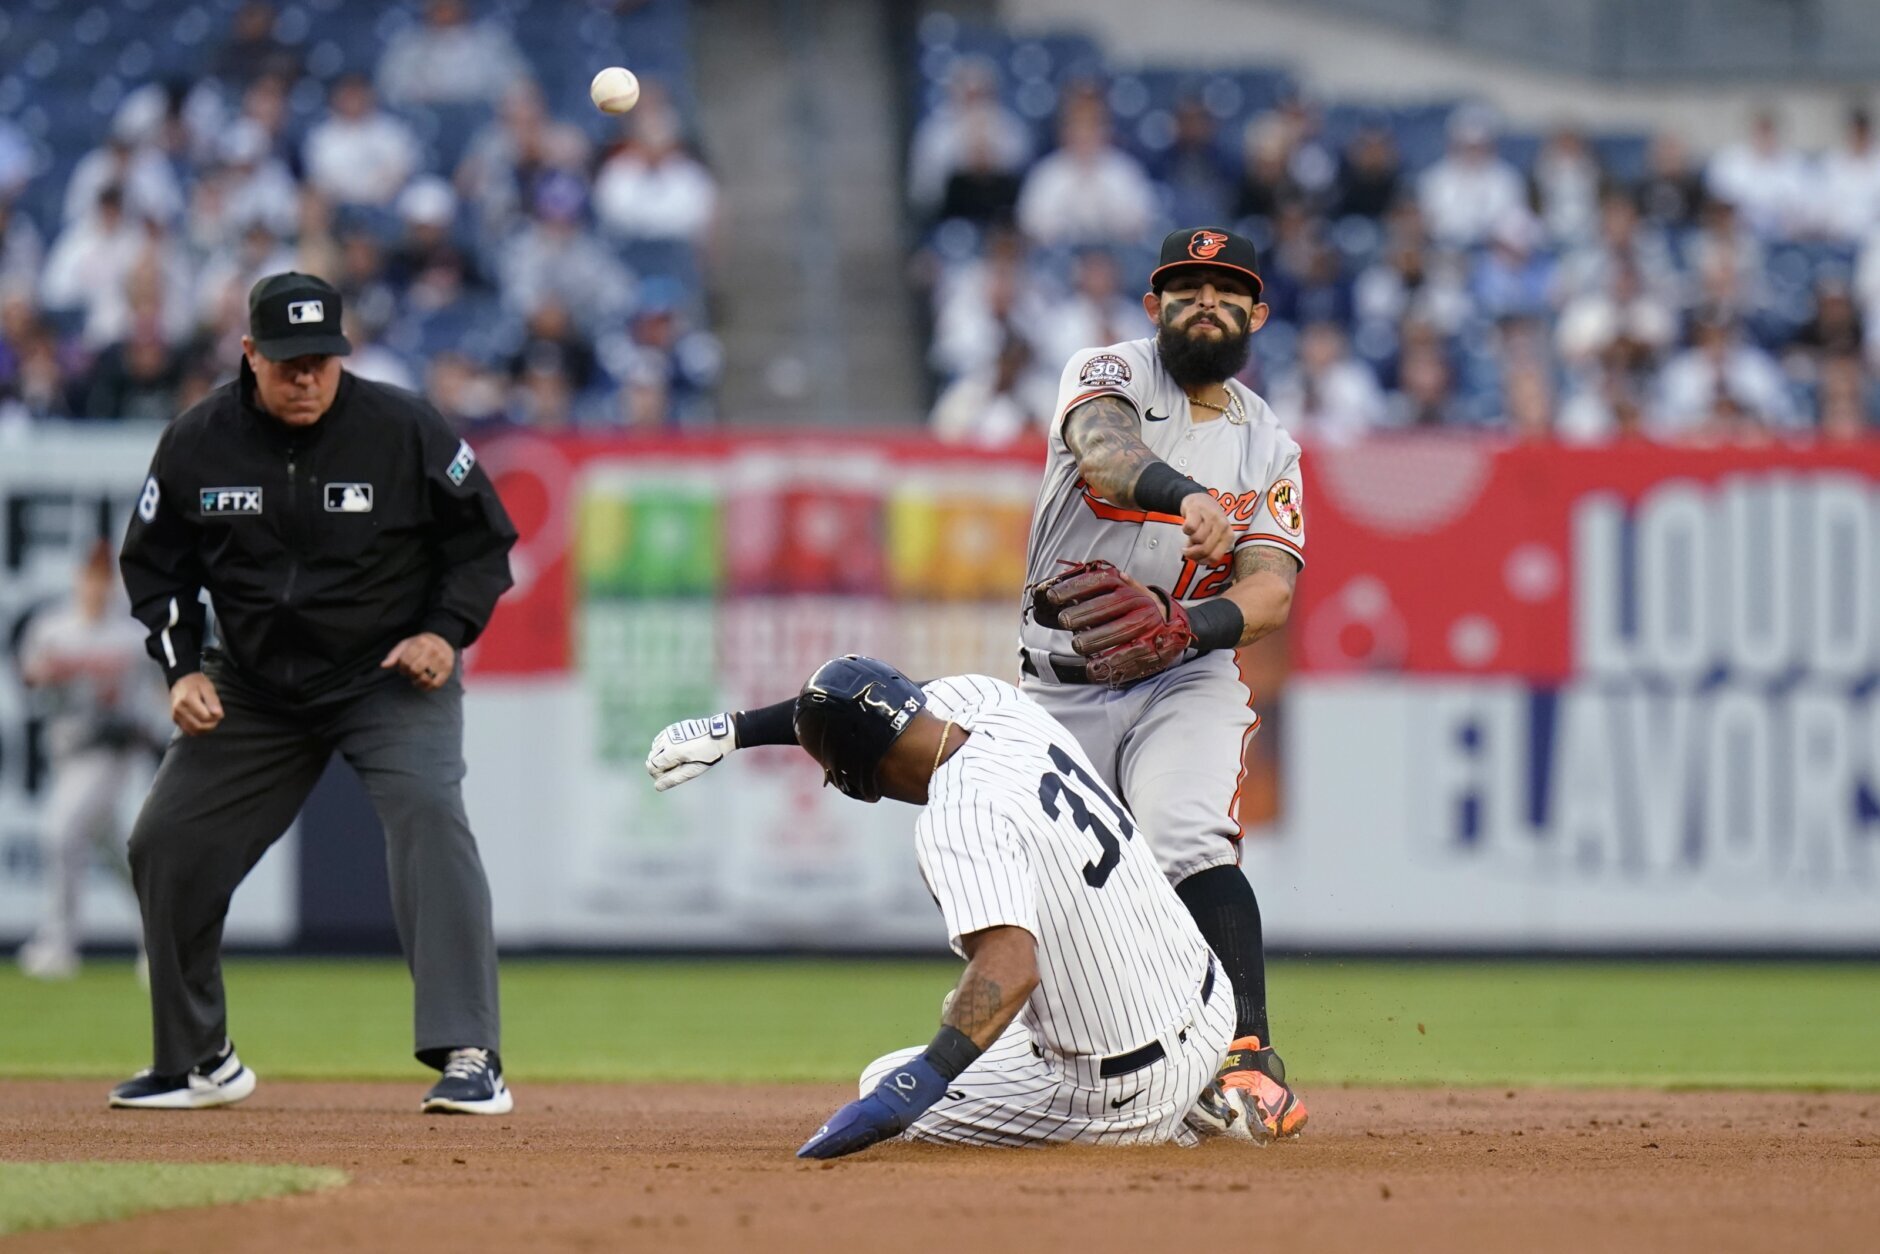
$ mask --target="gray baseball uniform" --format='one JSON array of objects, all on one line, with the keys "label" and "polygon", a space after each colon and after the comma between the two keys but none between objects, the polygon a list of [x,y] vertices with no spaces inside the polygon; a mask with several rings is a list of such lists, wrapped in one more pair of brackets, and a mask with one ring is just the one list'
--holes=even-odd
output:
[{"label": "gray baseball uniform", "polygon": [[[1305,562],[1299,447],[1280,427],[1265,401],[1235,380],[1226,384],[1236,411],[1225,418],[1191,408],[1185,393],[1163,367],[1151,338],[1078,352],[1065,367],[1028,546],[1027,584],[1050,577],[1063,561],[1108,560],[1133,577],[1188,602],[1220,594],[1232,579],[1232,556],[1213,566],[1184,560],[1181,517],[1116,506],[1100,498],[1085,483],[1063,433],[1067,412],[1092,398],[1111,394],[1131,403],[1141,416],[1140,437],[1156,455],[1201,484],[1221,503],[1236,534],[1235,551],[1252,544],[1276,547]],[[1048,630],[1026,618],[1021,629],[1022,690],[1066,726],[1137,818],[1170,882],[1177,883],[1203,869],[1238,863],[1238,804],[1246,741],[1260,726],[1232,650],[1194,656],[1121,692],[1084,682],[1066,631]]]}]

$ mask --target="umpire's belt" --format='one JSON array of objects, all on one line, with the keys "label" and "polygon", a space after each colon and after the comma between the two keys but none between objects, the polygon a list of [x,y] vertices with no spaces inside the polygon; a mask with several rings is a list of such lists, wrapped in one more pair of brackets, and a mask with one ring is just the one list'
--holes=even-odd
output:
[{"label": "umpire's belt", "polygon": [[[1166,1051],[1162,1041],[1158,1039],[1136,1049],[1102,1059],[1098,1068],[1100,1077],[1106,1079],[1128,1074],[1144,1068],[1165,1057]],[[1214,989],[1216,970],[1214,956],[1210,954],[1206,973],[1200,989],[1200,1004],[1206,1005]],[[1179,1030],[1185,1036],[1186,1027]]]}]

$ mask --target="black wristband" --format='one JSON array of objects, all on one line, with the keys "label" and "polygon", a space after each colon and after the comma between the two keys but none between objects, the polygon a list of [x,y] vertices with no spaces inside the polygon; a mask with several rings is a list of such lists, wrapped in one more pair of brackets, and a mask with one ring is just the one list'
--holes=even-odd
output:
[{"label": "black wristband", "polygon": [[1205,599],[1186,607],[1190,628],[1194,635],[1195,646],[1205,651],[1237,647],[1245,624],[1244,615],[1240,607],[1228,598],[1222,596]]},{"label": "black wristband", "polygon": [[1149,464],[1140,475],[1132,493],[1137,506],[1145,510],[1167,514],[1180,514],[1181,502],[1191,493],[1206,491],[1201,485],[1177,471],[1165,462],[1159,460]]},{"label": "black wristband", "polygon": [[740,749],[763,745],[797,745],[793,721],[796,699],[793,697],[769,706],[733,713],[732,718],[737,734],[737,742]]},{"label": "black wristband", "polygon": [[925,1050],[924,1057],[949,1084],[984,1051],[974,1043],[969,1036],[950,1025],[944,1025]]}]

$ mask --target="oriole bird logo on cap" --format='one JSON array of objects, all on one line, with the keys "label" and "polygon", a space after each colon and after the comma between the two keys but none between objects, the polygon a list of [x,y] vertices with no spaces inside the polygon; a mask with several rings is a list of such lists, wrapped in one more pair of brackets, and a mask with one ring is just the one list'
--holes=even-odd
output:
[{"label": "oriole bird logo on cap", "polygon": [[1228,237],[1220,233],[1205,230],[1201,230],[1194,233],[1190,241],[1188,250],[1191,257],[1197,260],[1209,260],[1215,257],[1228,242]]}]

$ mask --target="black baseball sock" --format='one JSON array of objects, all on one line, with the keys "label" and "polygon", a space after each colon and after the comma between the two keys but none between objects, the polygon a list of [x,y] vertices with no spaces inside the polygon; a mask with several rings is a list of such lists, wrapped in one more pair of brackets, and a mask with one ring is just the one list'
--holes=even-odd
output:
[{"label": "black baseball sock", "polygon": [[1201,871],[1180,882],[1175,890],[1194,918],[1203,937],[1214,952],[1236,991],[1237,1037],[1257,1036],[1263,1045],[1271,1046],[1267,1009],[1266,980],[1260,910],[1252,887],[1238,866],[1220,866]]}]

